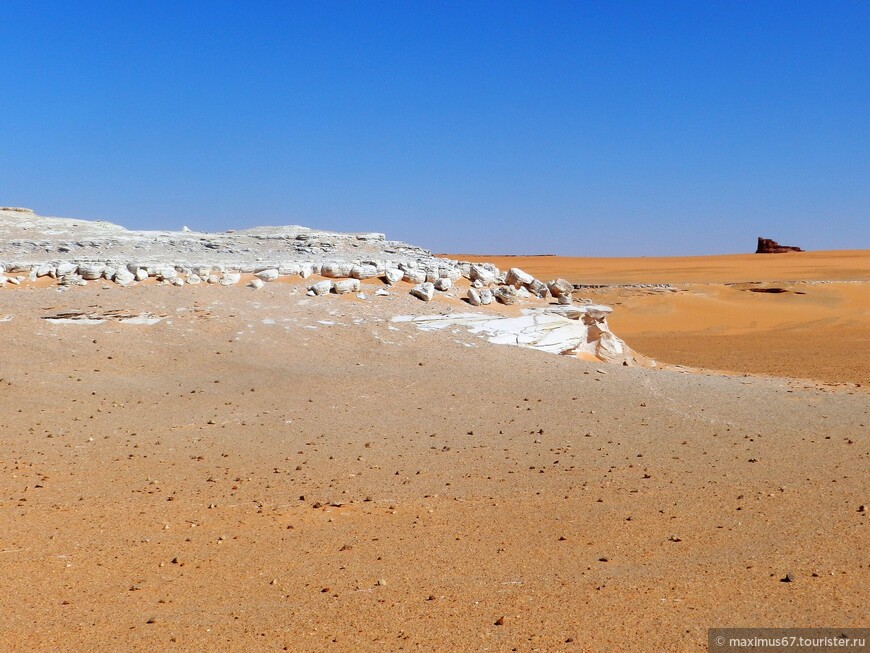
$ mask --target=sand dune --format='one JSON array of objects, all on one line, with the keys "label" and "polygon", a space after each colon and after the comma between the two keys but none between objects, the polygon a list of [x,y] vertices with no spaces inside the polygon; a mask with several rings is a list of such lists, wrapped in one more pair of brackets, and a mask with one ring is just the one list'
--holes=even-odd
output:
[{"label": "sand dune", "polygon": [[574,284],[604,285],[643,284],[673,284],[673,290],[641,288],[589,288],[577,293],[616,308],[610,322],[613,329],[637,351],[667,363],[744,373],[770,374],[819,380],[824,382],[870,384],[870,366],[866,352],[870,350],[870,249],[834,252],[809,252],[778,255],[737,255],[672,258],[636,258],[494,257],[494,262],[501,267],[517,266],[541,278],[565,277]]}]

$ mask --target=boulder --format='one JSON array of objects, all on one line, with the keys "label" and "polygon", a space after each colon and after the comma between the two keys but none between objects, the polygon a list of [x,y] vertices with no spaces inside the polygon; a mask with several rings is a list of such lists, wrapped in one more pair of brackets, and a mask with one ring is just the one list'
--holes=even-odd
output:
[{"label": "boulder", "polygon": [[537,297],[542,299],[547,297],[549,293],[547,286],[541,281],[537,279],[533,279],[533,281],[526,286],[531,293]]},{"label": "boulder", "polygon": [[404,272],[403,279],[410,283],[421,284],[426,282],[426,273],[424,270],[414,269],[406,269]]},{"label": "boulder", "polygon": [[327,262],[322,264],[320,273],[322,277],[333,278],[347,278],[351,276],[351,272],[353,265],[349,263],[337,262]]},{"label": "boulder", "polygon": [[95,280],[101,278],[106,265],[99,263],[84,263],[77,266],[77,270],[79,275],[86,280]]},{"label": "boulder", "polygon": [[495,299],[493,292],[490,288],[480,288],[479,291],[480,301],[481,305],[487,305],[492,304]]},{"label": "boulder", "polygon": [[235,285],[239,283],[241,279],[241,274],[237,272],[225,272],[221,277],[219,281],[219,285],[226,286]]},{"label": "boulder", "polygon": [[395,268],[387,268],[384,273],[383,277],[385,282],[389,285],[393,285],[397,283],[402,280],[404,276],[404,272],[402,270]]},{"label": "boulder", "polygon": [[352,267],[351,272],[351,276],[356,280],[374,278],[378,276],[378,270],[376,266],[372,265],[357,265]]},{"label": "boulder", "polygon": [[36,270],[36,277],[38,278],[46,276],[56,276],[56,267],[49,263],[46,263],[39,266]]},{"label": "boulder", "polygon": [[469,288],[467,293],[467,297],[468,303],[474,306],[480,306],[482,302],[481,301],[480,293],[478,289],[473,288]]},{"label": "boulder", "polygon": [[137,281],[142,281],[146,280],[149,276],[147,270],[141,268],[137,268],[134,274]]},{"label": "boulder", "polygon": [[488,267],[485,267],[481,264],[473,264],[470,269],[470,276],[472,281],[478,281],[484,285],[490,285],[495,283],[498,273],[497,269],[493,270]]},{"label": "boulder", "polygon": [[257,290],[262,288],[265,286],[265,282],[261,278],[257,277],[250,281],[247,286]]},{"label": "boulder", "polygon": [[520,269],[515,267],[508,270],[505,276],[505,283],[516,288],[530,284],[534,281],[534,277]]},{"label": "boulder", "polygon": [[334,286],[334,282],[330,280],[322,280],[311,285],[308,290],[312,292],[317,296],[325,295],[331,292]]},{"label": "boulder", "polygon": [[502,304],[509,305],[515,304],[518,298],[517,291],[513,286],[505,285],[501,285],[493,290],[493,294],[496,300]]},{"label": "boulder", "polygon": [[57,264],[55,273],[57,277],[62,277],[71,274],[75,273],[78,267],[77,264],[67,261],[63,261]]},{"label": "boulder", "polygon": [[353,278],[349,279],[345,279],[335,282],[333,290],[337,294],[345,294],[359,291],[360,287],[360,280]]},{"label": "boulder", "polygon": [[557,303],[560,305],[571,305],[573,302],[572,295],[568,294],[564,294],[557,297]]},{"label": "boulder", "polygon": [[452,287],[452,283],[451,279],[447,278],[437,278],[433,285],[435,289],[441,291],[447,291]]},{"label": "boulder", "polygon": [[126,267],[122,267],[117,269],[113,277],[114,281],[120,285],[125,286],[129,285],[135,281],[135,275],[129,271]]},{"label": "boulder", "polygon": [[557,298],[562,295],[570,295],[573,291],[573,284],[562,278],[552,280],[547,282],[547,288],[552,296]]},{"label": "boulder", "polygon": [[435,290],[434,284],[430,282],[423,282],[413,288],[410,292],[410,294],[426,302],[431,301],[434,296]]},{"label": "boulder", "polygon": [[270,282],[275,280],[279,277],[279,273],[278,269],[273,268],[269,268],[255,273],[255,277],[259,280],[266,282]]}]

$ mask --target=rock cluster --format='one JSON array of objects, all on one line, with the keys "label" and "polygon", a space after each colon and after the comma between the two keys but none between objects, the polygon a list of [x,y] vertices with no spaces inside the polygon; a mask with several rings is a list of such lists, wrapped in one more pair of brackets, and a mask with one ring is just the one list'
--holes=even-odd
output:
[{"label": "rock cluster", "polygon": [[780,245],[774,240],[761,237],[758,237],[758,241],[756,253],[776,253],[799,252],[803,251],[800,247]]},{"label": "rock cluster", "polygon": [[544,282],[516,267],[503,272],[492,264],[435,258],[430,252],[408,244],[386,240],[382,233],[346,234],[311,230],[300,226],[264,227],[219,233],[198,232],[185,228],[180,231],[130,231],[111,223],[38,216],[29,209],[0,208],[0,286],[45,277],[56,279],[63,288],[101,280],[126,286],[150,279],[177,286],[205,283],[228,286],[240,284],[244,274],[254,275],[247,285],[255,290],[284,276],[321,277],[307,288],[310,295],[360,293],[360,281],[379,278],[388,287],[403,281],[413,285],[410,295],[429,302],[439,293],[451,293],[461,278],[470,281],[466,299],[470,305],[481,306],[497,302],[510,306],[522,299],[554,297],[561,304],[571,304],[572,285],[563,279]]}]

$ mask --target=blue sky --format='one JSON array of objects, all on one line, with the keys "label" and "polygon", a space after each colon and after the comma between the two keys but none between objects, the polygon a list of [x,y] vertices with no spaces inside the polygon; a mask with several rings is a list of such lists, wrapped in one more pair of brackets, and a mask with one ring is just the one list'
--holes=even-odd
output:
[{"label": "blue sky", "polygon": [[870,2],[783,2],[447,2],[176,2],[3,0],[0,4],[0,204],[28,206],[43,214],[110,220],[132,228],[191,228],[209,230],[292,223],[327,229],[380,231],[439,252],[550,253],[591,256],[708,254],[752,251],[758,234],[812,249],[870,248]]}]

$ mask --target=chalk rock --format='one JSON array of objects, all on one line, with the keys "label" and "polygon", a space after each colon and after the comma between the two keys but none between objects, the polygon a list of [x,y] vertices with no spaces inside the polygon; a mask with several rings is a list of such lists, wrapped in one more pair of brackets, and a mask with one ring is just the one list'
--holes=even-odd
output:
[{"label": "chalk rock", "polygon": [[303,263],[300,267],[299,276],[304,279],[312,276],[313,272],[313,268],[312,264],[308,263]]},{"label": "chalk rock", "polygon": [[493,292],[490,288],[480,288],[479,291],[481,305],[488,305],[493,303],[495,299]]},{"label": "chalk rock", "polygon": [[174,266],[159,266],[155,271],[155,275],[158,279],[171,282],[178,277],[178,273]]},{"label": "chalk rock", "polygon": [[185,280],[180,277],[176,276],[173,280],[172,278],[171,284],[178,287],[181,287],[185,285]]},{"label": "chalk rock", "polygon": [[444,277],[436,279],[434,283],[434,289],[441,291],[445,291],[449,290],[452,286],[452,280],[448,278],[442,278]]},{"label": "chalk rock", "polygon": [[330,280],[323,280],[313,284],[308,290],[312,292],[317,296],[325,295],[331,292],[334,285],[334,282]]},{"label": "chalk rock", "polygon": [[192,273],[186,277],[186,282],[189,284],[193,284],[193,285],[201,283],[203,279],[198,274]]},{"label": "chalk rock", "polygon": [[129,285],[135,281],[135,277],[126,267],[121,267],[116,270],[113,278],[115,282],[120,285],[125,286]]},{"label": "chalk rock", "polygon": [[241,279],[241,274],[236,272],[227,272],[222,275],[219,281],[219,284],[225,286],[235,285],[239,283]]},{"label": "chalk rock", "polygon": [[412,269],[406,269],[404,272],[403,279],[410,283],[421,284],[426,282],[426,273],[424,270]]},{"label": "chalk rock", "polygon": [[427,282],[423,282],[413,288],[410,292],[410,294],[426,302],[431,301],[434,296],[435,288],[433,283]]},{"label": "chalk rock", "polygon": [[468,303],[474,306],[481,306],[481,299],[479,290],[475,288],[469,288],[467,295]]},{"label": "chalk rock", "polygon": [[508,270],[505,276],[505,284],[514,286],[516,288],[530,284],[534,281],[534,277],[520,269],[515,267]]},{"label": "chalk rock", "polygon": [[321,276],[331,278],[347,278],[351,276],[351,271],[353,267],[350,263],[334,262],[327,262],[322,264],[320,274]]},{"label": "chalk rock", "polygon": [[359,291],[360,287],[360,281],[357,279],[350,278],[352,279],[344,279],[334,283],[334,292],[337,294],[345,294]]},{"label": "chalk rock", "polygon": [[499,302],[506,305],[513,305],[518,300],[517,290],[511,286],[505,285],[497,287],[493,292],[495,299]]},{"label": "chalk rock", "polygon": [[542,299],[547,297],[549,293],[547,286],[541,281],[537,279],[533,279],[533,281],[526,286],[531,293],[537,297]]},{"label": "chalk rock", "polygon": [[36,268],[36,277],[38,278],[46,276],[55,276],[56,272],[56,267],[49,263],[45,263]]},{"label": "chalk rock", "polygon": [[376,297],[377,296],[389,296],[390,293],[385,289],[383,288],[378,288],[375,292]]},{"label": "chalk rock", "polygon": [[101,278],[106,265],[99,263],[83,263],[78,266],[78,273],[84,280],[95,280]]},{"label": "chalk rock", "polygon": [[273,268],[269,268],[255,273],[255,277],[259,280],[266,282],[270,282],[275,280],[279,277],[279,273],[278,269]]},{"label": "chalk rock", "polygon": [[384,279],[387,284],[392,286],[402,280],[404,276],[404,272],[402,270],[395,268],[387,268],[384,273]]},{"label": "chalk rock", "polygon": [[562,295],[570,295],[573,291],[573,285],[565,279],[559,278],[560,279],[552,280],[547,282],[547,287],[551,295],[557,298]]},{"label": "chalk rock", "polygon": [[372,265],[355,265],[351,270],[351,276],[356,280],[374,278],[378,276],[378,270],[376,266]]},{"label": "chalk rock", "polygon": [[58,264],[55,272],[57,277],[62,277],[71,274],[75,273],[78,267],[77,264],[67,261],[63,261]]},{"label": "chalk rock", "polygon": [[252,288],[256,290],[263,288],[265,286],[265,282],[261,278],[257,277],[249,282],[247,286]]},{"label": "chalk rock", "polygon": [[146,280],[149,276],[147,270],[141,268],[137,268],[134,274],[137,281],[142,281]]},{"label": "chalk rock", "polygon": [[472,281],[478,281],[485,285],[490,285],[495,283],[498,273],[497,269],[492,269],[481,264],[473,264],[470,269],[470,276]]},{"label": "chalk rock", "polygon": [[557,296],[557,303],[560,305],[571,305],[573,302],[572,295],[568,294],[565,294]]}]

